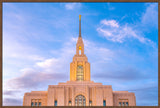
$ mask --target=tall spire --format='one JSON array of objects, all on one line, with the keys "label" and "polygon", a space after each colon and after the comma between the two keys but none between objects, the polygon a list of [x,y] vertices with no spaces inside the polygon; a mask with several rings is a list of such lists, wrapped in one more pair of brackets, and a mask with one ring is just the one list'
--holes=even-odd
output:
[{"label": "tall spire", "polygon": [[81,37],[81,15],[79,15],[79,37]]}]

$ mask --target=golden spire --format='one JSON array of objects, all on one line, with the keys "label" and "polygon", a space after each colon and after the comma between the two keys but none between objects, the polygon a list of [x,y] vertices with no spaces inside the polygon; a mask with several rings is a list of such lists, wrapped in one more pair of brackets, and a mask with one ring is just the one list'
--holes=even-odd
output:
[{"label": "golden spire", "polygon": [[81,15],[79,15],[79,37],[81,37]]}]

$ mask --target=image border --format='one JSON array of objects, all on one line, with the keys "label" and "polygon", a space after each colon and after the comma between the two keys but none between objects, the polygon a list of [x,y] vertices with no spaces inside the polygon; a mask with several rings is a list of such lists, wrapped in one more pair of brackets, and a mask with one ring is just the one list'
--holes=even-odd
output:
[{"label": "image border", "polygon": [[[1,89],[0,90],[0,107],[7,108],[11,107],[12,108],[21,108],[19,107],[24,108],[22,107],[27,108],[34,108],[30,106],[2,106],[3,101],[3,97],[2,93],[3,91],[1,90],[3,90],[2,86],[3,80],[2,76],[3,58],[2,50],[3,44],[3,36],[2,38],[3,30],[3,18],[2,20],[3,16],[2,17],[3,13],[3,3],[12,3],[10,2],[14,3],[21,2],[23,3],[28,2],[32,2],[36,3],[41,2],[54,2],[52,3],[56,2],[60,3],[61,2],[86,2],[90,3],[94,2],[98,3],[103,2],[116,2],[114,3],[119,2],[147,2],[158,3],[158,106],[129,106],[129,108],[158,108],[160,105],[160,85],[159,87],[160,81],[160,71],[159,67],[160,63],[160,57],[159,59],[160,53],[160,42],[159,44],[160,38],[160,34],[159,30],[160,26],[160,14],[159,16],[160,8],[160,0],[0,0],[0,65],[1,63],[0,68],[0,78],[1,76],[0,85]],[[99,106],[85,106],[85,107],[86,108],[103,108],[101,107],[106,108],[121,108],[118,106],[105,106],[107,107]],[[56,107],[63,108],[72,108],[75,106],[55,106],[57,107],[53,106],[40,106],[43,108],[55,108],[53,107],[58,108]],[[82,108],[82,107],[78,107],[78,108]],[[35,108],[37,108],[36,106]],[[84,108],[84,106],[83,107],[83,108]]]}]

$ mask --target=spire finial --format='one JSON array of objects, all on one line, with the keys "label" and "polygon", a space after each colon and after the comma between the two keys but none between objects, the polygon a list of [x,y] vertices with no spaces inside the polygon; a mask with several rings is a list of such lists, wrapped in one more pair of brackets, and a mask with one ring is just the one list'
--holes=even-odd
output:
[{"label": "spire finial", "polygon": [[79,15],[79,37],[81,37],[81,15]]},{"label": "spire finial", "polygon": [[81,20],[81,15],[79,15],[79,20]]}]

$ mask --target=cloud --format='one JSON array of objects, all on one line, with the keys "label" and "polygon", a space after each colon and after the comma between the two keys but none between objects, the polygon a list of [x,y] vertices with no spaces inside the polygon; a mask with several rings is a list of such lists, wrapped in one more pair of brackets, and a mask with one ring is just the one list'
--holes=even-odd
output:
[{"label": "cloud", "polygon": [[[145,88],[141,90],[138,90],[134,91],[136,95],[136,99],[138,100],[142,100],[140,101],[135,102],[137,103],[137,106],[141,106],[139,105],[144,106],[157,106],[158,104],[157,105],[158,101],[158,86],[156,87]],[[148,102],[148,99],[152,100],[152,102]]]},{"label": "cloud", "polygon": [[[70,41],[65,42],[63,45],[65,46],[58,50],[55,50],[57,57],[46,58],[46,57],[33,56],[33,58],[35,57],[39,60],[37,61],[32,61],[33,66],[31,66],[27,68],[21,68],[18,73],[20,75],[10,79],[9,79],[3,82],[4,86],[3,90],[4,92],[5,97],[6,95],[12,97],[13,93],[14,93],[13,89],[17,89],[23,92],[22,95],[22,97],[26,89],[30,91],[31,90],[40,90],[37,88],[43,88],[46,90],[47,90],[48,83],[49,84],[55,84],[62,81],[66,81],[69,79],[69,69],[70,65],[69,65],[75,52],[76,46],[75,47],[76,43],[75,40],[70,39]],[[44,88],[45,86],[47,88]],[[12,91],[7,91],[10,90]],[[24,57],[23,59],[25,59]],[[27,57],[26,59],[28,59]],[[67,72],[68,74],[66,74]]]},{"label": "cloud", "polygon": [[[26,60],[26,57],[31,60],[34,58],[32,57],[36,57],[33,59],[39,59],[41,58],[37,55],[34,55],[33,51],[34,53],[36,50],[36,49],[30,46],[28,46],[19,42],[15,41],[15,39],[12,40],[8,39],[9,37],[8,38],[4,37],[6,39],[2,42],[4,42],[3,45],[3,49],[4,57],[7,58],[25,58]],[[10,44],[13,43],[14,43],[14,48],[13,45]],[[22,53],[17,53],[17,52],[21,52]],[[29,51],[31,52],[28,52]]]},{"label": "cloud", "polygon": [[[136,101],[137,99],[136,104],[138,106],[157,106],[158,104],[157,105],[158,101],[158,80],[157,82],[152,82],[152,81],[145,83],[145,82],[138,84],[137,83],[133,85],[131,89],[131,86],[129,90],[126,86],[126,90],[130,92],[134,92],[136,96]],[[148,99],[152,100],[152,102],[148,102]]]},{"label": "cloud", "polygon": [[144,43],[149,43],[152,41],[146,38],[142,37],[140,33],[132,28],[133,27],[128,26],[128,24],[122,25],[121,25],[115,20],[107,20],[105,19],[100,22],[100,27],[97,28],[98,33],[102,36],[106,38],[106,39],[111,41],[113,42],[117,42],[122,43],[128,39],[132,38],[133,39],[137,39],[139,42]]},{"label": "cloud", "polygon": [[103,20],[102,19],[101,24],[103,24],[107,26],[115,27],[118,28],[119,26],[118,22],[117,22],[114,20],[107,20],[109,21],[105,20]]},{"label": "cloud", "polygon": [[64,75],[60,73],[54,73],[54,71],[53,69],[53,73],[39,72],[35,72],[37,71],[33,69],[31,70],[24,69],[24,71],[22,75],[18,77],[8,80],[8,84],[6,84],[12,88],[17,89],[34,88],[39,86],[43,86],[41,85],[48,83],[52,81],[56,81],[60,79],[67,79],[66,75]]},{"label": "cloud", "polygon": [[[33,66],[34,67],[25,68],[21,69],[19,73],[23,73],[18,77],[13,78],[7,81],[11,83],[6,84],[12,88],[19,88],[17,89],[24,88],[32,88],[40,86],[40,84],[47,84],[52,81],[56,82],[61,81],[67,81],[68,78],[69,80],[69,65],[71,61],[72,63],[72,58],[76,52],[75,50],[76,48],[76,44],[77,38],[73,38],[73,36],[70,40],[65,43],[64,42],[64,46],[62,49],[56,50],[56,51],[59,56],[57,58],[51,57],[53,58],[44,59],[35,62]],[[106,48],[96,46],[96,44],[90,41],[84,39],[85,49],[85,53],[90,56],[95,58],[96,60],[94,61],[101,60],[107,60],[106,61],[110,60],[113,55],[114,55],[112,51]],[[68,75],[64,73],[66,73],[67,71]],[[98,53],[95,53],[96,52]]]},{"label": "cloud", "polygon": [[79,3],[66,3],[65,8],[68,10],[72,10],[78,8],[82,7],[81,6],[81,4]]},{"label": "cloud", "polygon": [[158,28],[158,3],[151,3],[146,6],[148,6],[146,10],[143,14],[141,20],[142,24],[146,25],[144,26],[149,26],[153,27]]},{"label": "cloud", "polygon": [[43,68],[49,68],[61,62],[59,60],[55,58],[50,58],[52,59],[47,59],[41,62],[37,62],[36,65]]},{"label": "cloud", "polygon": [[[140,31],[138,27],[145,28],[147,26],[158,28],[158,3],[147,3],[146,5],[147,7],[145,11],[141,16],[141,21],[137,23],[138,22],[134,23],[134,27],[132,24],[132,26],[128,23],[121,24],[117,21],[112,19],[110,20],[104,19],[100,21],[100,25],[97,29],[98,33],[102,36],[106,38],[108,40],[114,42],[122,43],[127,41],[135,39],[142,43],[148,44],[154,46],[154,42],[147,38],[145,36],[143,32],[144,31]],[[127,16],[125,15],[121,20],[125,17]],[[142,30],[144,29],[140,29]]]},{"label": "cloud", "polygon": [[[151,77],[142,72],[136,69],[127,67],[126,69],[121,70],[117,69],[119,70],[108,71],[107,69],[107,71],[102,73],[96,74],[93,75],[94,78],[103,79],[107,80],[106,81],[110,80],[114,82],[114,81],[123,82],[135,81],[145,79],[147,79]],[[105,71],[104,69],[103,71]]]},{"label": "cloud", "polygon": [[[119,89],[131,92],[134,92],[136,97],[136,105],[139,106],[157,106],[158,104],[157,105],[158,101],[158,80],[153,82],[152,80],[151,82],[151,80],[147,82],[145,81],[138,81],[138,80],[136,81],[137,83],[134,82],[131,87],[130,85],[127,86],[121,86],[120,84]],[[151,100],[150,101],[150,102],[147,101]],[[152,103],[151,101],[152,99]]]},{"label": "cloud", "polygon": [[14,95],[19,92],[18,90],[14,91],[16,90],[5,90],[7,91],[3,91],[3,95]]},{"label": "cloud", "polygon": [[6,98],[4,99],[3,100],[3,106],[22,106],[22,102],[23,100],[11,98]]}]

